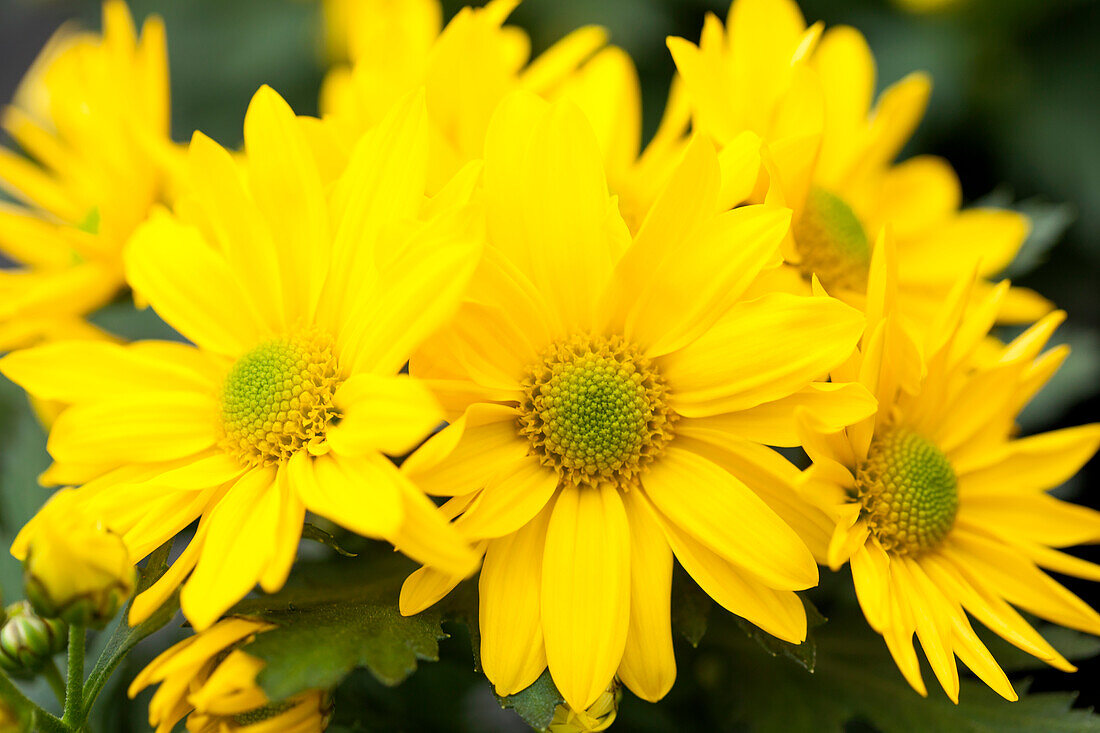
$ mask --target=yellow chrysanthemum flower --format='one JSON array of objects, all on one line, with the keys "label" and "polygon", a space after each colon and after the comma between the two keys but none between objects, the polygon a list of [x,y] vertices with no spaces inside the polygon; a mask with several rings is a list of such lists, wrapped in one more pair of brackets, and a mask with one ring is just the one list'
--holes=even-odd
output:
[{"label": "yellow chrysanthemum flower", "polygon": [[[161,316],[194,344],[71,342],[46,345],[7,356],[0,364],[3,373],[36,396],[68,404],[53,425],[47,446],[55,462],[42,478],[46,484],[86,484],[77,492],[91,513],[123,536],[136,561],[200,518],[195,538],[164,577],[134,601],[131,623],[146,617],[188,575],[180,598],[185,615],[203,630],[258,583],[269,592],[281,587],[293,562],[306,509],[366,536],[390,539],[416,559],[460,573],[472,571],[477,560],[436,509],[385,457],[411,450],[444,417],[439,405],[422,383],[399,373],[415,345],[449,318],[477,262],[479,247],[463,204],[478,171],[471,170],[431,202],[422,198],[427,158],[427,126],[422,95],[405,100],[358,146],[346,172],[328,190],[306,133],[318,121],[297,118],[279,95],[266,86],[254,96],[245,120],[242,164],[210,139],[197,133],[190,146],[190,196],[179,204],[187,219],[161,212],[139,230],[127,250],[127,279]],[[26,547],[21,536],[12,551],[19,556]]]},{"label": "yellow chrysanthemum flower", "polygon": [[530,40],[521,28],[502,25],[520,0],[494,0],[479,8],[465,7],[441,30],[442,11],[438,0],[367,0],[351,3],[340,1],[326,3],[328,31],[344,38],[353,65],[337,67],[326,78],[321,97],[321,111],[345,141],[354,141],[407,92],[426,86],[432,139],[428,192],[436,190],[469,161],[482,158],[488,122],[500,101],[513,90],[526,89],[552,100],[568,97],[582,107],[599,138],[611,190],[618,195],[629,225],[637,225],[683,150],[690,113],[681,95],[674,95],[660,129],[644,154],[640,154],[642,125],[640,85],[632,59],[622,49],[607,45],[606,31],[592,25],[573,32],[528,64]]},{"label": "yellow chrysanthemum flower", "polygon": [[[831,293],[860,308],[864,303],[873,237],[888,223],[897,243],[902,314],[916,321],[931,317],[953,284],[977,267],[985,278],[995,277],[1014,259],[1030,228],[1026,218],[1012,211],[976,208],[960,211],[961,189],[956,174],[945,160],[928,154],[893,163],[921,119],[930,94],[930,79],[916,72],[885,90],[872,110],[875,63],[864,37],[854,28],[839,26],[821,34],[821,23],[808,28],[794,0],[734,0],[725,29],[715,16],[708,15],[698,47],[679,37],[668,42],[691,100],[695,123],[735,156],[763,156],[762,177],[751,200],[767,199],[793,208],[792,235],[783,252],[790,266],[779,272],[776,286],[806,291],[814,274]],[[1050,310],[1050,303],[1030,290],[1014,288],[1005,297],[999,319],[1003,322],[1032,322]],[[982,280],[977,292],[985,293],[994,285]]]},{"label": "yellow chrysanthemum flower", "polygon": [[256,683],[256,676],[263,668],[263,662],[238,648],[274,626],[247,618],[231,617],[173,646],[158,656],[135,678],[129,689],[131,699],[149,685],[160,684],[150,703],[149,721],[158,733],[170,733],[186,715],[186,729],[191,733],[319,733],[325,729],[332,712],[331,698],[326,691],[316,690],[307,691],[284,701],[272,703]]},{"label": "yellow chrysanthemum flower", "polygon": [[1014,417],[1059,367],[1069,351],[1064,345],[1039,354],[1064,313],[1049,314],[990,359],[974,357],[1007,296],[1007,281],[973,301],[972,280],[957,288],[919,342],[899,326],[896,309],[898,276],[890,247],[881,239],[872,263],[867,327],[859,353],[833,374],[833,379],[862,381],[878,398],[877,414],[841,431],[816,424],[813,416],[802,416],[804,446],[814,462],[803,477],[805,496],[822,507],[836,523],[827,558],[834,569],[849,561],[859,602],[871,627],[882,634],[900,670],[917,692],[926,693],[912,639],[915,632],[931,666],[950,699],[957,701],[959,686],[955,655],[1003,698],[1017,699],[1010,682],[971,627],[967,613],[1019,648],[1062,670],[1074,670],[1012,607],[1018,607],[1049,621],[1100,635],[1100,615],[1039,569],[1100,581],[1100,567],[1054,549],[1100,540],[1100,513],[1056,499],[1045,492],[1069,479],[1098,449],[1100,425],[1083,426],[1017,439]]},{"label": "yellow chrysanthemum flower", "polygon": [[109,301],[123,285],[122,250],[131,233],[166,194],[171,147],[169,135],[169,89],[165,35],[162,22],[155,15],[146,20],[139,40],[128,7],[120,0],[110,0],[103,5],[103,36],[62,29],[52,40],[24,80],[13,105],[4,112],[2,126],[30,158],[0,147],[0,187],[23,204],[18,206],[0,203],[0,252],[19,266],[0,272],[0,352],[55,338],[90,338],[98,332],[83,321],[83,316]]},{"label": "yellow chrysanthemum flower", "polygon": [[[712,145],[696,139],[632,242],[607,186],[597,139],[580,109],[568,102],[551,104],[523,91],[504,100],[488,131],[484,176],[489,242],[480,268],[453,325],[427,342],[409,363],[412,374],[432,380],[455,420],[406,461],[403,468],[431,494],[456,497],[447,506],[460,530],[486,552],[480,579],[481,664],[500,695],[515,693],[531,684],[546,667],[573,710],[588,710],[617,674],[626,686],[648,701],[664,696],[676,675],[668,613],[673,555],[720,604],[782,638],[799,643],[806,635],[805,613],[795,592],[817,583],[813,557],[788,521],[814,534],[779,477],[797,473],[791,464],[757,442],[793,443],[792,410],[801,405],[838,428],[871,411],[870,397],[862,387],[816,381],[850,354],[864,322],[860,313],[832,298],[775,294],[752,300],[742,297],[762,269],[780,265],[778,247],[789,225],[789,210],[762,204],[719,214],[720,168]],[[402,612],[415,613],[443,596],[461,579],[428,567],[411,576],[402,590]]]}]

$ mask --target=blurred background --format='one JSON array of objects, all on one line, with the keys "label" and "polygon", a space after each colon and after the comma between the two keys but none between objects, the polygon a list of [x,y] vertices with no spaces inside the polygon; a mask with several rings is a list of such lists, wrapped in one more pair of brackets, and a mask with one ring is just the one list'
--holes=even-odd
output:
[{"label": "blurred background", "polygon": [[[921,151],[947,156],[959,172],[967,201],[1017,207],[1034,217],[1035,232],[1010,274],[1018,283],[1037,289],[1070,313],[1056,340],[1070,342],[1074,352],[1067,364],[1022,417],[1025,433],[1100,420],[1100,133],[1100,1],[1091,0],[803,0],[802,7],[808,21],[855,25],[867,36],[878,62],[880,88],[917,69],[929,71],[936,82],[929,112],[903,157]],[[130,0],[136,16],[159,12],[167,22],[171,59],[174,137],[182,141],[199,128],[229,147],[239,145],[244,111],[254,89],[266,82],[282,93],[300,114],[316,114],[317,92],[324,71],[318,3],[307,0]],[[726,15],[727,3],[705,0],[526,0],[511,19],[531,33],[536,53],[580,24],[603,24],[636,61],[643,83],[647,133],[655,128],[674,68],[663,41],[670,33],[696,41],[706,12]],[[45,465],[41,434],[20,403],[21,395],[6,389],[0,397],[0,540],[7,541],[43,498],[32,477]],[[97,28],[99,4],[88,0],[0,0],[0,103],[6,103],[38,50],[60,24],[71,21]],[[1098,685],[1084,682],[1100,670],[1096,660],[1080,664],[1085,675],[1073,677],[1046,670],[1035,675],[1034,690],[1084,689],[1077,705],[1100,705]],[[1095,459],[1061,494],[1100,509],[1100,466]],[[0,575],[9,599],[17,594],[19,566],[4,554]],[[1100,593],[1085,582],[1065,582],[1097,607]],[[413,679],[409,695],[447,671],[444,665],[425,680]],[[661,730],[658,715],[637,729]],[[105,322],[130,316],[110,311],[98,317]],[[1096,547],[1077,553],[1100,562]],[[462,4],[445,0],[448,18]],[[158,324],[142,322],[155,335]]]}]

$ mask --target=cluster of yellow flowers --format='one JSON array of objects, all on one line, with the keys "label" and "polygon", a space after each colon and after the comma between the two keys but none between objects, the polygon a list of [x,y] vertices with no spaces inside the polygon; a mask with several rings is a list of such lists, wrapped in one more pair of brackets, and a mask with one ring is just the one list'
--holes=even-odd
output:
[{"label": "cluster of yellow flowers", "polygon": [[[141,623],[182,584],[181,609],[198,634],[153,663],[131,690],[161,682],[150,716],[163,732],[190,713],[189,731],[321,731],[330,713],[325,691],[271,704],[254,684],[258,662],[235,648],[264,625],[222,615],[255,588],[280,590],[294,562],[307,510],[362,536],[385,540],[424,566],[404,582],[400,612],[416,615],[479,571],[481,666],[500,696],[522,691],[548,669],[566,703],[554,729],[601,729],[612,722],[618,684],[649,702],[663,698],[677,677],[669,618],[674,558],[715,602],[778,638],[799,644],[808,632],[800,591],[818,584],[818,565],[850,566],[859,604],[913,688],[925,694],[913,635],[947,695],[958,700],[957,658],[1004,698],[1017,698],[1008,679],[973,630],[969,617],[1057,669],[1074,669],[1014,609],[1098,635],[1100,616],[1041,569],[1100,581],[1100,567],[1055,549],[1100,540],[1100,513],[1050,497],[1100,446],[1100,424],[1017,438],[1014,417],[1068,356],[1065,346],[1042,350],[1064,315],[1038,294],[997,279],[1028,235],[1028,220],[1011,210],[961,209],[960,185],[948,162],[929,155],[894,161],[924,113],[931,82],[913,73],[873,99],[875,61],[858,30],[807,25],[792,0],[735,0],[725,24],[710,15],[698,43],[668,39],[678,71],[658,133],[642,149],[639,83],[631,59],[597,28],[581,28],[532,60],[526,35],[504,23],[519,0],[463,9],[443,28],[437,0],[332,0],[328,7],[334,64],[321,93],[321,119],[297,116],[272,88],[258,90],[244,119],[244,150],[230,152],[199,132],[184,150],[170,142],[165,29],[151,17],[139,35],[122,0],[107,0],[102,35],[65,33],[50,43],[2,124],[29,157],[0,149],[0,183],[22,204],[0,206],[0,250],[20,267],[0,272],[0,369],[50,415],[48,486],[70,487],[30,522],[12,546],[46,589],[113,609],[133,589],[132,566],[196,521],[195,535],[164,576],[134,599],[128,622]],[[120,342],[82,318],[126,288],[190,342]],[[803,447],[813,463],[803,472],[772,447]],[[994,324],[1027,326],[1010,344],[989,335]],[[126,560],[99,549],[121,538]]]}]

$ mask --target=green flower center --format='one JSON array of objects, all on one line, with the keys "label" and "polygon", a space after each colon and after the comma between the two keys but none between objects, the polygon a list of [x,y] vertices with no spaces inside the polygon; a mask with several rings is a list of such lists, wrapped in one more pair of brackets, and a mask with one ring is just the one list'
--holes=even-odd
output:
[{"label": "green flower center", "polygon": [[847,203],[842,199],[818,187],[813,187],[809,192],[803,212],[793,227],[797,251],[801,258],[799,268],[806,280],[815,274],[827,289],[837,288],[863,293],[866,289],[871,256],[871,247],[862,224]]},{"label": "green flower center", "polygon": [[222,446],[246,465],[265,465],[284,461],[304,446],[315,452],[322,452],[326,426],[337,415],[332,400],[341,380],[330,337],[311,333],[299,337],[278,339],[263,343],[237,360],[230,369],[222,389]]},{"label": "green flower center", "polygon": [[539,455],[544,465],[552,466],[566,479],[578,484],[593,485],[608,482],[626,485],[655,458],[671,438],[671,425],[676,416],[666,404],[667,389],[663,380],[646,358],[618,337],[585,337],[556,344],[542,361],[532,368],[524,384],[525,392],[519,423],[520,432],[530,440],[533,452]]},{"label": "green flower center", "polygon": [[943,540],[953,526],[959,504],[956,475],[946,456],[932,443],[908,428],[894,427],[872,441],[867,458],[859,467],[857,473],[857,489],[867,523],[885,550],[900,554],[914,554],[933,548]]}]

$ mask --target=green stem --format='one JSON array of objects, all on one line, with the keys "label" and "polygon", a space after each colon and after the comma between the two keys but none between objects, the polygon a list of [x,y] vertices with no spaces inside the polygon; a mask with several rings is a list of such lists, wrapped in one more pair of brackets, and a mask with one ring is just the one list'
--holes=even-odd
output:
[{"label": "green stem", "polygon": [[55,661],[51,659],[42,672],[61,705],[64,706],[66,695],[66,684],[62,677],[57,665]]},{"label": "green stem", "polygon": [[71,625],[69,635],[68,658],[68,675],[65,699],[64,714],[62,720],[70,729],[79,729],[83,722],[84,713],[83,698],[85,642],[85,627],[80,625]]},{"label": "green stem", "polygon": [[0,696],[10,704],[26,712],[33,713],[35,722],[38,729],[47,733],[71,733],[71,729],[64,723],[26,697],[8,678],[6,674],[0,672]]}]

